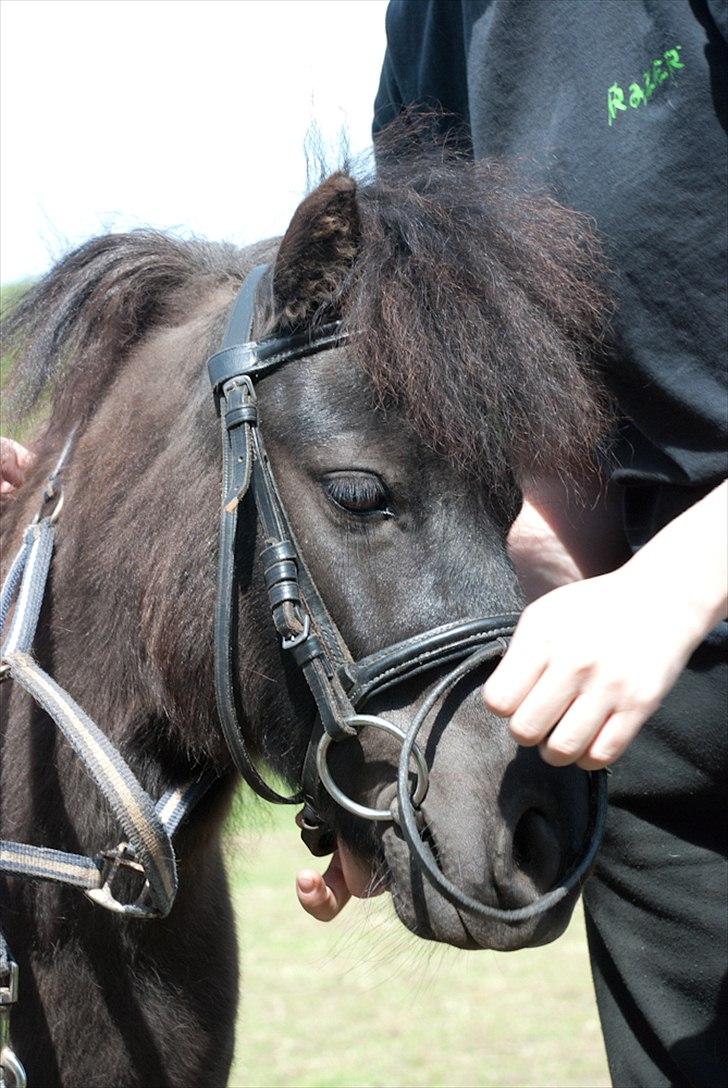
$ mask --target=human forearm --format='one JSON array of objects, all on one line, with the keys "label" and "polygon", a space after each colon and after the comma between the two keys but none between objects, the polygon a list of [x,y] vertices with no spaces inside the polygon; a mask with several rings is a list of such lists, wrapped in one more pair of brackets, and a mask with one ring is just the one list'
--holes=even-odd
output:
[{"label": "human forearm", "polygon": [[728,612],[728,480],[724,482],[672,521],[649,541],[623,568],[624,573],[635,578],[647,577],[663,584],[665,593],[673,598],[685,623],[689,626],[697,644]]},{"label": "human forearm", "polygon": [[630,555],[623,533],[620,490],[593,474],[570,486],[557,478],[539,478],[526,481],[523,486],[523,506],[509,534],[508,549],[527,602],[531,602],[555,588],[616,569],[626,562]]}]

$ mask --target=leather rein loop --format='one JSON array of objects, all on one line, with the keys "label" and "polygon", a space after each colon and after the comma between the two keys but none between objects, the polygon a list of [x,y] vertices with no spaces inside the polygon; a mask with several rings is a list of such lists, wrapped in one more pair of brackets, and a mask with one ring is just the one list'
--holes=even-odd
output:
[{"label": "leather rein loop", "polygon": [[527,920],[552,908],[582,882],[594,861],[603,837],[607,811],[607,772],[589,772],[589,823],[585,836],[585,846],[577,860],[554,888],[523,907],[503,909],[480,902],[457,886],[445,875],[420,827],[415,805],[410,795],[409,774],[410,757],[417,751],[416,742],[420,730],[437,705],[472,671],[502,655],[506,647],[504,643],[479,648],[437,683],[420,707],[407,732],[401,748],[397,782],[397,818],[408,846],[430,883],[450,902],[482,917],[512,923]]}]

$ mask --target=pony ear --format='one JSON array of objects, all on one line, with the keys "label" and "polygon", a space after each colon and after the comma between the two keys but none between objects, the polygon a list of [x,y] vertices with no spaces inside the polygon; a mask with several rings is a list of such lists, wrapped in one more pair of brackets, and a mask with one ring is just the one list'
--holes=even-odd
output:
[{"label": "pony ear", "polygon": [[331,320],[336,314],[336,304],[348,271],[354,261],[360,242],[360,220],[356,197],[356,181],[339,171],[328,178],[304,199],[297,209],[279,247],[273,274],[274,324],[288,329],[309,322],[314,316]]}]

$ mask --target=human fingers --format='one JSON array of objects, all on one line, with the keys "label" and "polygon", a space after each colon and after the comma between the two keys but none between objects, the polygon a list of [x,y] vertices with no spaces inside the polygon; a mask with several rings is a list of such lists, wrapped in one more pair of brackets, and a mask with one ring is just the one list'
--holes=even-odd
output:
[{"label": "human fingers", "polygon": [[511,716],[509,723],[509,730],[520,745],[529,746],[537,744],[545,738],[553,727],[557,724],[579,693],[580,678],[569,671],[551,666],[545,670]]},{"label": "human fingers", "polygon": [[296,891],[299,902],[305,911],[318,920],[328,922],[338,915],[351,897],[344,876],[338,851],[334,854],[324,876],[312,869],[301,870],[296,877]]},{"label": "human fingers", "polygon": [[594,692],[588,691],[577,696],[549,734],[540,742],[539,751],[544,761],[553,766],[565,766],[576,762],[587,750],[612,713],[614,706],[613,700],[608,692]]},{"label": "human fingers", "polygon": [[537,682],[548,664],[548,652],[545,641],[537,637],[535,626],[531,621],[528,608],[521,618],[505,656],[486,682],[483,688],[483,698],[487,709],[501,717],[507,717],[513,714],[526,696]]},{"label": "human fingers", "polygon": [[13,490],[22,483],[23,473],[18,463],[17,455],[9,439],[2,438],[0,446],[0,482],[3,494]]},{"label": "human fingers", "polygon": [[627,710],[613,713],[606,720],[597,735],[581,757],[577,761],[578,766],[585,770],[597,770],[608,766],[621,756],[640,730],[653,709]]},{"label": "human fingers", "polygon": [[26,472],[32,461],[32,456],[28,450],[13,440],[5,437],[0,437],[0,479],[2,483],[2,492],[6,493],[22,484]]}]

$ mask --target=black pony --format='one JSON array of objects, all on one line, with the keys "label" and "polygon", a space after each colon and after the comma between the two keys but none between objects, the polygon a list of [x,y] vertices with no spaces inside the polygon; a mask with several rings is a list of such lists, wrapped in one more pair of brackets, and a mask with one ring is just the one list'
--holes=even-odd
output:
[{"label": "black pony", "polygon": [[[13,383],[16,413],[29,414],[40,402],[50,410],[33,471],[19,497],[3,509],[3,561],[9,560],[36,505],[43,480],[72,426],[76,428],[52,573],[35,647],[36,658],[106,731],[152,797],[210,767],[220,776],[177,839],[180,892],[170,916],[147,924],[106,913],[72,889],[4,877],[0,883],[3,927],[21,968],[21,1002],[13,1018],[14,1045],[34,1085],[223,1085],[230,1064],[238,982],[233,921],[218,837],[236,782],[216,718],[212,669],[212,629],[220,471],[218,426],[203,363],[219,342],[232,300],[247,270],[264,259],[273,263],[255,323],[256,335],[276,335],[341,319],[353,334],[348,343],[262,378],[257,390],[270,459],[303,554],[328,608],[356,657],[451,620],[518,610],[520,593],[505,550],[505,536],[519,506],[518,481],[529,473],[569,471],[587,459],[603,428],[603,408],[592,373],[604,305],[595,278],[597,254],[583,218],[518,185],[494,165],[440,161],[386,164],[376,180],[362,184],[336,173],[303,200],[284,238],[240,250],[143,232],[97,238],[68,256],[26,295],[7,323],[6,344],[16,355]],[[501,723],[483,711],[474,677],[421,734],[431,772],[425,821],[441,864],[469,893],[497,906],[521,905],[552,884],[579,849],[587,819],[587,789],[581,771],[553,771],[531,750],[518,750]],[[2,685],[1,837],[92,855],[119,839],[112,817],[43,712],[10,682]],[[243,516],[239,544],[239,683],[247,742],[283,780],[296,784],[313,716],[313,701],[299,678],[283,666],[256,556],[256,518]],[[376,828],[334,811],[337,833],[388,888],[404,925],[424,937],[467,947],[516,948],[553,939],[566,926],[575,895],[541,918],[510,925],[468,915],[421,881],[395,824]],[[367,732],[338,746],[331,766],[348,792],[373,805],[392,795],[398,745]],[[378,695],[373,710],[406,724],[430,680]]]}]

